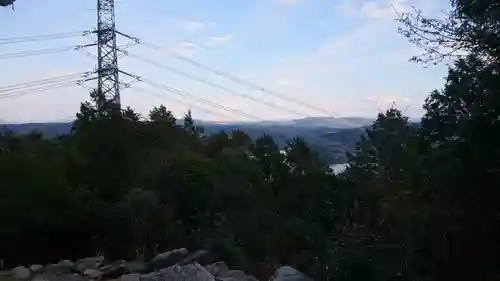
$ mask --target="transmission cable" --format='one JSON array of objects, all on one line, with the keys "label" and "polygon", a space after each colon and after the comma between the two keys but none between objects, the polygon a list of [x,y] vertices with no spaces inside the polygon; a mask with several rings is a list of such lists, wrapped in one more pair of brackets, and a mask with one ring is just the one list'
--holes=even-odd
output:
[{"label": "transmission cable", "polygon": [[0,94],[0,99],[4,99],[22,96],[34,94],[40,92],[57,89],[66,87],[74,85],[78,85],[75,83],[79,80],[75,80],[73,81],[69,81],[52,85],[47,85],[33,89],[27,90],[9,92],[4,94]]},{"label": "transmission cable", "polygon": [[[203,70],[210,72],[214,74],[228,79],[239,84],[248,86],[263,92],[277,97],[300,105],[326,114],[335,116],[336,115],[341,117],[342,115],[336,112],[330,111],[322,108],[288,96],[266,88],[256,83],[243,78],[239,78],[235,76],[217,69],[208,66],[196,61],[176,52],[167,51],[174,54],[174,58],[183,61]],[[165,48],[156,45],[136,38],[137,41],[142,45],[150,48],[160,52],[166,52]]]},{"label": "transmission cable", "polygon": [[150,59],[145,58],[134,54],[128,53],[128,56],[132,57],[144,62],[155,66],[171,72],[185,77],[192,80],[205,84],[214,88],[219,89],[231,94],[236,95],[273,108],[300,116],[304,114],[303,113],[290,109],[285,108],[277,105],[273,103],[262,100],[254,97],[247,94],[237,92],[219,84],[213,83],[204,79],[197,77],[179,70],[159,63]]},{"label": "transmission cable", "polygon": [[[182,91],[168,86],[160,83],[158,83],[140,76],[135,76],[135,78],[149,85],[158,89],[163,90],[179,95],[184,96],[188,96],[212,107],[219,108],[231,113],[256,121],[261,123],[262,119],[250,114],[241,111],[233,108],[229,107],[213,102],[204,99],[188,92]],[[326,140],[319,137],[313,136],[302,137],[305,139],[315,140],[320,142],[324,142]],[[290,139],[290,137],[284,135],[279,133],[271,133],[274,135],[281,138],[286,139]],[[256,126],[261,127],[264,131],[269,130],[263,124],[257,123]]]},{"label": "transmission cable", "polygon": [[67,38],[85,35],[89,31],[73,31],[75,32],[71,32],[57,33],[40,35],[30,36],[18,37],[4,38],[0,38],[0,45],[11,44],[29,42],[37,41],[41,41],[57,39]]},{"label": "transmission cable", "polygon": [[52,83],[56,82],[60,82],[64,80],[72,79],[81,77],[83,78],[85,74],[85,72],[81,72],[83,73],[77,73],[59,76],[33,81],[26,82],[10,85],[0,87],[0,93],[27,88],[35,86],[43,85]]},{"label": "transmission cable", "polygon": [[3,59],[7,59],[25,57],[48,54],[64,52],[72,50],[76,50],[82,47],[81,45],[72,46],[68,46],[55,48],[52,48],[37,50],[22,52],[4,54],[0,55],[0,60]]},{"label": "transmission cable", "polygon": [[145,88],[139,86],[135,86],[135,88],[140,90],[142,92],[140,93],[145,93],[150,94],[163,99],[167,98],[170,101],[183,106],[187,107],[188,109],[195,108],[198,110],[203,111],[211,115],[216,116],[221,116],[221,114],[219,113],[195,104],[190,104],[181,100],[174,99],[165,95],[163,95],[158,92],[149,90]]},{"label": "transmission cable", "polygon": [[239,115],[245,117],[249,119],[257,120],[261,120],[257,117],[252,115],[220,104],[213,102],[197,96],[186,91],[182,91],[172,87],[159,83],[153,81],[143,77],[139,76],[135,76],[136,79],[158,89],[162,89],[180,96],[189,97],[202,103],[221,109],[225,111]]}]

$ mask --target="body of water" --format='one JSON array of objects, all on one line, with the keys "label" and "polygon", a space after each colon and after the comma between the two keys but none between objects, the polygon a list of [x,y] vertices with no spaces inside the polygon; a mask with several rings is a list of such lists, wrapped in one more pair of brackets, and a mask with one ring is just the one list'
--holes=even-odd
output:
[{"label": "body of water", "polygon": [[346,168],[348,164],[346,163],[342,163],[340,164],[333,164],[329,166],[335,173],[339,173],[343,172]]}]

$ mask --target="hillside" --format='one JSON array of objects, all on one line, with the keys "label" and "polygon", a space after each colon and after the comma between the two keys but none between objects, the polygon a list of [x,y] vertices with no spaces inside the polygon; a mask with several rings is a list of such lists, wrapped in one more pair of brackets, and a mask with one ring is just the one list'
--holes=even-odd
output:
[{"label": "hillside", "polygon": [[[222,131],[228,133],[235,130],[240,130],[244,132],[254,139],[264,134],[271,135],[282,148],[286,143],[286,141],[296,137],[303,137],[320,156],[325,163],[332,164],[343,163],[346,161],[345,156],[345,152],[353,152],[355,148],[355,144],[363,132],[365,127],[371,124],[372,120],[367,118],[356,117],[338,118],[316,117],[305,117],[307,118],[279,121],[246,122],[224,123],[218,123],[199,120],[195,122],[203,127],[205,135]],[[71,130],[71,123],[35,123],[13,124],[6,124],[5,127],[17,133],[24,134],[34,131],[39,131],[45,136],[50,138],[69,133]]]}]

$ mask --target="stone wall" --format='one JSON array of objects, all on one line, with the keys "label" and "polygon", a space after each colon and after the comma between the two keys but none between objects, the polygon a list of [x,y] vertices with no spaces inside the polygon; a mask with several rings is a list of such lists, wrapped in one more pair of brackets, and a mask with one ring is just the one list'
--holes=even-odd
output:
[{"label": "stone wall", "polygon": [[[136,261],[120,261],[106,264],[104,257],[92,257],[81,259],[75,262],[67,260],[62,260],[56,264],[20,266],[10,270],[4,270],[0,272],[0,281],[182,281],[260,281],[256,278],[248,275],[244,271],[231,269],[222,261],[216,261],[210,252],[202,250],[191,253],[185,248],[179,249],[159,254],[148,262]],[[300,272],[289,266],[283,266],[278,268],[270,279],[272,281],[313,281]]]}]

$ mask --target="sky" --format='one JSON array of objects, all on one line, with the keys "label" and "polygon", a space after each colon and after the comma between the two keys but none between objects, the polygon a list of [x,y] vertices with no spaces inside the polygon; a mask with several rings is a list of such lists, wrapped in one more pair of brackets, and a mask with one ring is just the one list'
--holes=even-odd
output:
[{"label": "sky", "polygon": [[[423,115],[422,105],[426,96],[434,89],[443,87],[446,66],[427,67],[409,62],[409,58],[421,52],[398,33],[395,10],[404,12],[416,7],[428,15],[439,17],[448,7],[447,0],[155,0],[116,0],[116,29],[138,39],[143,43],[126,48],[129,55],[122,56],[119,61],[121,70],[141,77],[145,80],[177,89],[192,96],[178,95],[142,82],[121,90],[121,103],[145,115],[154,106],[163,104],[179,116],[191,108],[194,118],[218,121],[288,119],[309,116],[329,116],[340,117],[355,116],[372,117],[394,104],[412,118]],[[76,84],[48,91],[35,92],[23,87],[21,96],[1,97],[8,93],[1,87],[94,70],[96,65],[96,59],[78,50],[35,56],[5,59],[5,55],[21,52],[88,44],[95,40],[92,35],[49,40],[8,44],[1,44],[5,39],[68,32],[91,30],[96,26],[96,0],[63,1],[59,0],[32,1],[16,0],[15,12],[8,8],[0,8],[0,122],[39,122],[71,119],[79,109],[80,102],[88,99],[88,89]],[[186,63],[178,55],[186,57],[198,63],[253,83],[261,88],[250,87]],[[201,103],[192,95],[235,110],[239,114]],[[118,45],[126,45],[130,40],[120,36]],[[84,48],[87,53],[96,54],[96,47]],[[88,81],[86,87],[95,87],[95,81]],[[126,82],[132,79],[122,74],[121,79]],[[290,101],[301,100],[301,104]]]}]

